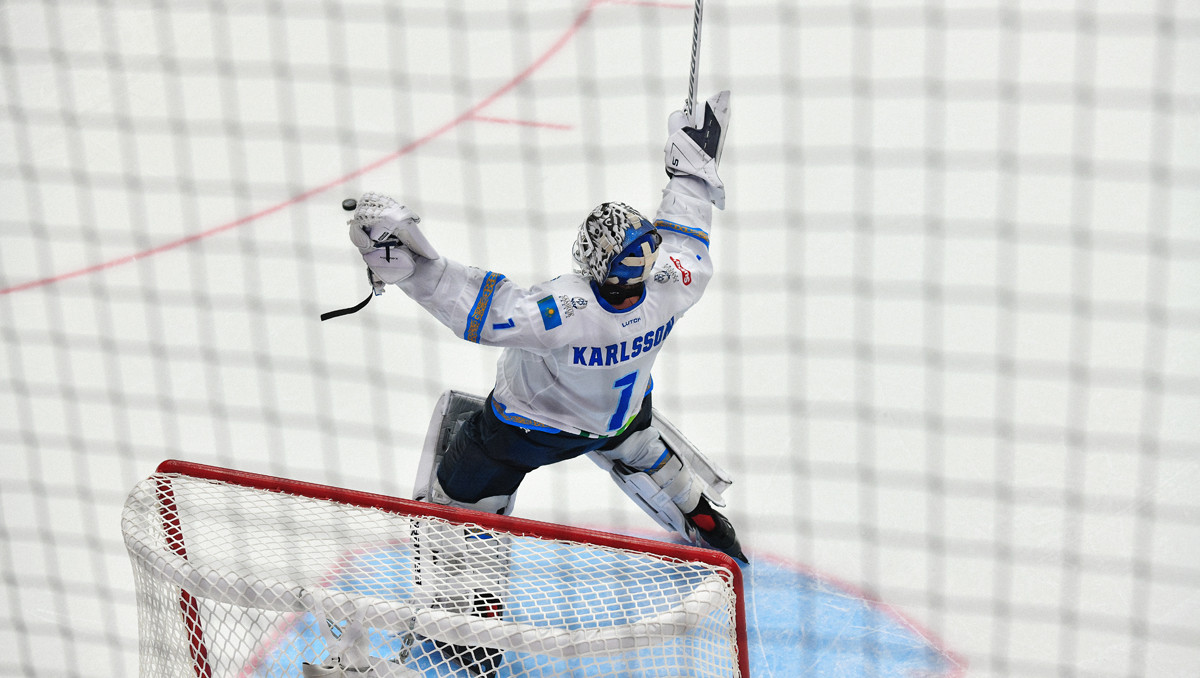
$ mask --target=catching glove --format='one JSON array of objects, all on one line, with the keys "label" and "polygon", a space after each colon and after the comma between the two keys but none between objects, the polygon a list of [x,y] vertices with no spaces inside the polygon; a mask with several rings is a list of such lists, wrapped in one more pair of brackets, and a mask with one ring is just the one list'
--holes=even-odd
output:
[{"label": "catching glove", "polygon": [[717,173],[730,115],[729,97],[731,92],[725,90],[709,98],[700,110],[694,111],[691,117],[681,111],[672,112],[668,120],[668,138],[665,148],[665,163],[668,176],[690,175],[701,179],[706,183],[710,201],[719,209],[724,209],[725,195],[723,183]]},{"label": "catching glove", "polygon": [[439,256],[419,228],[420,217],[406,207],[399,204],[389,197],[373,193],[365,193],[357,203],[353,216],[349,221],[349,236],[376,278],[383,283],[394,283],[402,281],[412,275],[414,268],[414,255],[436,260]]}]

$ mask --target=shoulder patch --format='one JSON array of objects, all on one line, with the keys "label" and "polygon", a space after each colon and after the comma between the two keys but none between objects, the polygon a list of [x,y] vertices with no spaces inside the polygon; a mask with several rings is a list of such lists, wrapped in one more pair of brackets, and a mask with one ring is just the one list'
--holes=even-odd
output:
[{"label": "shoulder patch", "polygon": [[659,269],[655,272],[653,278],[657,283],[664,284],[675,282],[678,282],[680,277],[678,273],[673,267],[668,266]]},{"label": "shoulder patch", "polygon": [[561,294],[556,297],[564,316],[568,318],[573,317],[575,311],[580,310],[586,307],[588,303],[586,299],[578,296],[572,297],[566,294]]},{"label": "shoulder patch", "polygon": [[560,326],[562,323],[562,315],[552,294],[545,297],[538,301],[538,305],[545,329],[548,331]]}]

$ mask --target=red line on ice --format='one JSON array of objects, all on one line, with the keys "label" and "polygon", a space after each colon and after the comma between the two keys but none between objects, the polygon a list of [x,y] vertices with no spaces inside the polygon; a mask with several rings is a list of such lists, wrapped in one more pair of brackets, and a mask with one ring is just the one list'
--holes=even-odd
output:
[{"label": "red line on ice", "polygon": [[510,119],[482,116],[474,116],[473,120],[479,122],[483,122],[533,127],[563,130],[571,130],[571,126],[562,124]]},{"label": "red line on ice", "polygon": [[[476,119],[478,113],[530,77],[554,56],[577,34],[596,6],[614,0],[590,0],[587,6],[578,14],[573,22],[555,42],[530,65],[506,83],[470,108],[439,128],[399,149],[347,174],[267,208],[229,222],[155,247],[74,271],[16,285],[0,290],[0,295],[20,292],[103,271],[156,255],[253,222],[339,186],[408,154],[465,122]],[[494,122],[500,119],[487,119]]]}]

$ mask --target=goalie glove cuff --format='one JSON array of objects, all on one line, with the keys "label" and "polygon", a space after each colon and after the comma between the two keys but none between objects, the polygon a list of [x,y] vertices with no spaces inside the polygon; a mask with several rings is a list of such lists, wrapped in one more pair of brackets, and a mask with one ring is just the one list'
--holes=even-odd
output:
[{"label": "goalie glove cuff", "polygon": [[371,271],[382,283],[393,284],[406,280],[413,275],[415,268],[414,256],[407,247],[396,245],[398,246],[379,247],[363,253],[363,259]]}]

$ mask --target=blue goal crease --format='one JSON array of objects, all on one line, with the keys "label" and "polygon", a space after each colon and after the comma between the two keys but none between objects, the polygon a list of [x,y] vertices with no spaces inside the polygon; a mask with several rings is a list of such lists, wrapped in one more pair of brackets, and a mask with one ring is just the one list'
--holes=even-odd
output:
[{"label": "blue goal crease", "polygon": [[[871,601],[790,565],[758,557],[742,571],[746,609],[748,650],[752,675],[801,675],[825,678],[952,676],[957,668],[951,658],[903,620]],[[514,538],[511,545],[510,596],[505,599],[505,618],[533,625],[547,622],[552,607],[556,623],[572,629],[599,628],[628,623],[655,612],[649,601],[686,593],[702,579],[702,573],[685,571],[631,580],[614,560],[610,562],[584,561],[582,555],[558,543],[550,547]],[[414,594],[413,559],[404,544],[353,554],[327,582],[328,589],[403,600]],[[324,641],[317,620],[310,614],[297,615],[269,648],[263,648],[252,675],[261,678],[297,676],[302,662],[323,662]],[[536,675],[594,676],[601,669],[647,676],[670,675],[663,648],[648,647],[617,660],[578,659],[566,660],[507,652],[504,661],[517,663]],[[441,651],[429,641],[406,645],[400,633],[371,630],[370,639],[373,655],[395,659],[407,649],[406,666],[428,676],[454,676],[453,664],[442,663]],[[545,573],[548,564],[564,575],[559,585],[519,585],[522,580],[532,581],[534,571]]]}]

